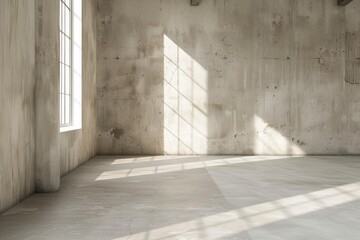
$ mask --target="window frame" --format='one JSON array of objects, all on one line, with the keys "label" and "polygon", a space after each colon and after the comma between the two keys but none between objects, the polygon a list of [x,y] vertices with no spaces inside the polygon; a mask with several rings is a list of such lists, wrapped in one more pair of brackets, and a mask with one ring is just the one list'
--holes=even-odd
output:
[{"label": "window frame", "polygon": [[[59,0],[60,6],[60,17],[59,19],[60,23],[59,27],[60,41],[60,128],[71,127],[73,124],[73,90],[73,41],[73,0],[67,0],[70,2],[70,6],[63,0]],[[62,41],[68,37],[69,43],[69,50],[67,53],[65,45],[67,44]],[[63,28],[67,28],[66,24],[69,24],[69,37]],[[63,19],[67,17],[64,8],[67,8],[69,11],[69,19]],[[66,94],[68,97],[69,105],[67,110],[66,102],[62,101],[66,99]],[[69,54],[69,65],[66,64],[67,55],[65,54]],[[67,66],[69,73],[69,79],[67,79],[66,70]],[[67,83],[69,84],[69,93],[66,93]],[[67,116],[70,121],[67,121]]]},{"label": "window frame", "polygon": [[[82,70],[82,36],[83,32],[82,23],[82,0],[59,0],[59,42],[60,40],[59,49],[60,53],[59,58],[59,75],[60,79],[59,83],[60,87],[59,92],[59,110],[60,132],[64,132],[82,129]],[[70,17],[70,21],[66,21],[66,17]],[[67,50],[66,48],[66,41],[69,45]],[[69,102],[69,103],[65,105],[67,97]],[[69,54],[68,60],[65,54]],[[70,37],[65,33],[69,33]],[[68,61],[70,65],[66,65]],[[66,77],[70,77],[69,81]]]}]

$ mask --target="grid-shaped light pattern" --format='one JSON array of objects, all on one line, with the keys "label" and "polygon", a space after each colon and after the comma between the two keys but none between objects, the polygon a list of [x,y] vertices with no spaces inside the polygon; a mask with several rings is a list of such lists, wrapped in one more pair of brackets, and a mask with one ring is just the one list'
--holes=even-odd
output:
[{"label": "grid-shaped light pattern", "polygon": [[59,18],[60,26],[60,89],[60,126],[71,126],[72,114],[72,0],[60,0],[60,20]]}]

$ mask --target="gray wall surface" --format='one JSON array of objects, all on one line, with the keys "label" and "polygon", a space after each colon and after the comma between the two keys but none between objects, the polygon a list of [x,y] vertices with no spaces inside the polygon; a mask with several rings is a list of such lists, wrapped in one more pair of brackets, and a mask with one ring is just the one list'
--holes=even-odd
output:
[{"label": "gray wall surface", "polygon": [[0,3],[0,112],[0,212],[23,199],[34,191],[35,138],[35,115],[34,98],[35,76],[35,0],[1,0]]},{"label": "gray wall surface", "polygon": [[34,192],[36,178],[38,187],[37,191],[44,192],[55,191],[58,187],[60,175],[64,175],[94,155],[96,150],[96,110],[95,105],[96,83],[96,5],[94,0],[83,0],[83,119],[82,130],[75,131],[59,134],[59,121],[58,84],[59,80],[58,57],[59,46],[58,31],[58,0],[0,0],[0,131],[0,213]]},{"label": "gray wall surface", "polygon": [[36,0],[35,49],[36,68],[35,101],[36,130],[35,139],[36,154],[35,155],[35,192],[54,192],[59,190],[60,186],[60,169],[59,146],[59,90],[60,86],[59,65],[59,46],[60,46],[58,25],[59,13],[59,1],[55,0]]},{"label": "gray wall surface", "polygon": [[95,105],[96,83],[96,1],[90,0],[83,0],[83,47],[83,71],[82,94],[83,98],[82,111],[82,129],[80,130],[60,133],[60,156],[61,174],[62,176],[69,172],[95,155],[96,151],[96,110]]},{"label": "gray wall surface", "polygon": [[188,0],[99,0],[97,18],[97,84],[98,154],[326,154],[360,154],[360,99],[359,70],[360,1],[354,1],[345,7],[339,7],[334,0],[202,0],[199,6],[191,7]]}]

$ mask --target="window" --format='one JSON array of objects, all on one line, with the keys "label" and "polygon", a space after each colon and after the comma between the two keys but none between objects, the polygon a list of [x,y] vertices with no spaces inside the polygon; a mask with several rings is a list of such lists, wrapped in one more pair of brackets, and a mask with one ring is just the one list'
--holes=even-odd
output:
[{"label": "window", "polygon": [[82,109],[81,104],[82,99],[81,95],[82,69],[82,19],[81,21],[82,16],[81,1],[77,0],[59,0],[59,15],[60,57],[60,132],[79,129],[81,128]]},{"label": "window", "polygon": [[61,0],[60,3],[60,117],[60,126],[70,126],[72,121],[71,112],[72,114],[71,107],[72,91],[71,87],[72,79],[72,65],[72,57],[71,59],[72,51],[71,47],[72,37],[72,15],[71,17],[72,1],[70,0]]}]

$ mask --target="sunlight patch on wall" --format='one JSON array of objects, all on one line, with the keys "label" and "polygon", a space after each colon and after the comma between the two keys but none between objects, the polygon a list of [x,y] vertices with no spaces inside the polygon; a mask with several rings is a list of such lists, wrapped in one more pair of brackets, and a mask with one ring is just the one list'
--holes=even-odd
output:
[{"label": "sunlight patch on wall", "polygon": [[164,154],[180,154],[207,153],[207,104],[208,98],[207,90],[208,72],[196,61],[173,41],[168,36],[164,35]]},{"label": "sunlight patch on wall", "polygon": [[293,143],[286,137],[284,136],[278,131],[272,127],[263,119],[257,115],[255,115],[254,118],[255,137],[254,142],[254,154],[266,154],[270,155],[273,154],[284,155],[289,154],[300,155],[304,155],[306,154],[300,147]]}]

